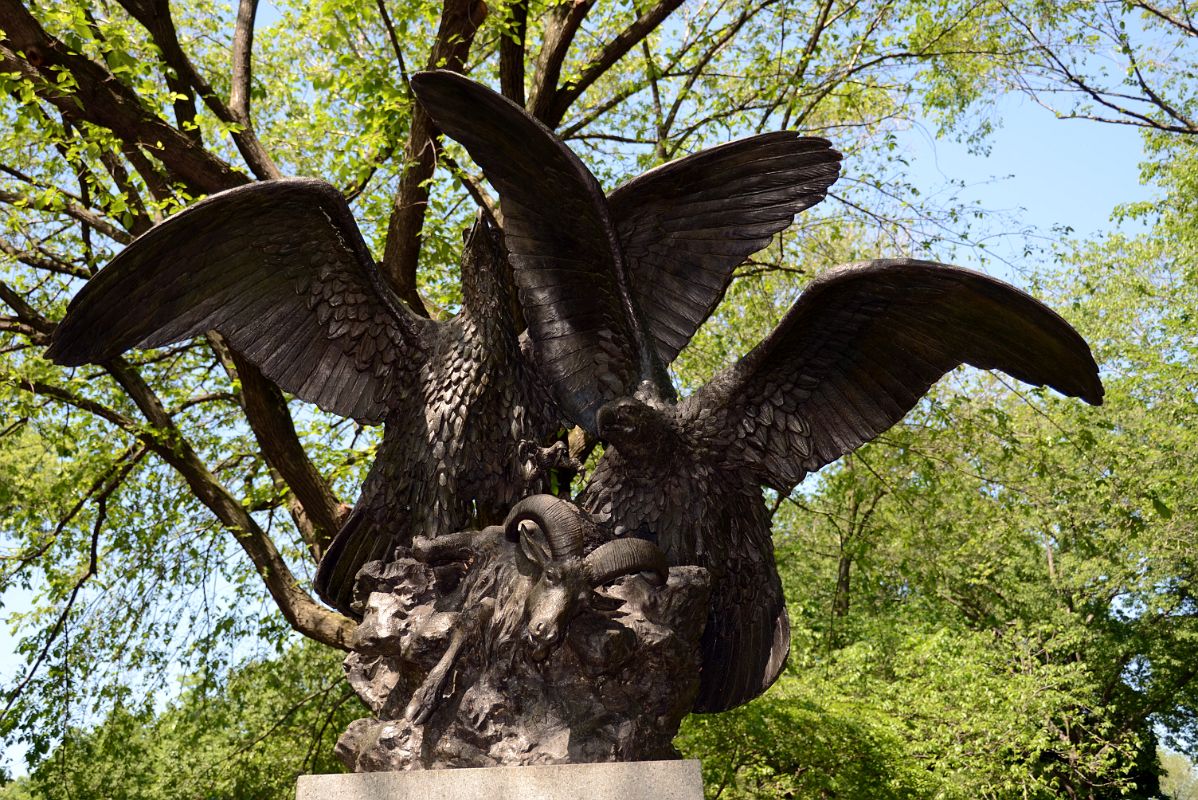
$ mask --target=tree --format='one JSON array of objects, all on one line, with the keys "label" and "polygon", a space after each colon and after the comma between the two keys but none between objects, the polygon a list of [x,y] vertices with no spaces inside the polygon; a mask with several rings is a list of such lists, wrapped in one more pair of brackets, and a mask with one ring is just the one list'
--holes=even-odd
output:
[{"label": "tree", "polygon": [[705,759],[708,782],[722,796],[873,795],[967,797],[1156,797],[1159,774],[1157,740],[1192,756],[1198,720],[1194,664],[1198,664],[1198,608],[1193,600],[1198,532],[1191,477],[1195,469],[1193,372],[1198,295],[1189,199],[1174,195],[1192,172],[1192,164],[1178,160],[1149,232],[1068,246],[1058,254],[1063,270],[1038,276],[1037,293],[1055,300],[1093,345],[1108,393],[1102,409],[1085,408],[1038,390],[1024,392],[997,377],[965,374],[939,387],[904,423],[820,477],[819,485],[780,503],[774,524],[795,633],[791,664],[779,688],[728,718],[690,720],[683,746]]},{"label": "tree", "polygon": [[[24,473],[36,462],[53,477],[21,486],[4,518],[11,542],[2,584],[44,587],[42,605],[23,618],[30,668],[9,689],[3,727],[35,738],[35,755],[45,750],[52,727],[78,695],[52,689],[82,681],[103,704],[130,673],[148,681],[175,657],[204,670],[226,665],[239,638],[278,639],[288,627],[325,644],[343,648],[354,623],[315,602],[304,588],[312,562],[335,530],[373,440],[369,433],[295,406],[217,337],[68,374],[38,358],[68,297],[123,243],[202,194],[281,174],[317,174],[341,186],[355,202],[393,286],[415,310],[442,314],[454,304],[453,241],[467,215],[461,183],[486,200],[456,149],[438,141],[407,89],[408,62],[466,70],[498,84],[583,148],[605,176],[622,174],[748,129],[798,125],[814,130],[843,129],[842,147],[880,153],[863,161],[884,167],[887,150],[872,138],[911,110],[912,79],[941,80],[950,63],[976,70],[976,53],[962,48],[965,32],[983,24],[978,12],[941,9],[908,24],[896,4],[825,3],[813,9],[791,9],[769,0],[684,10],[673,0],[640,9],[583,3],[486,7],[461,0],[396,8],[353,2],[283,6],[270,39],[254,38],[256,3],[244,1],[231,20],[214,9],[172,7],[162,1],[62,5],[36,13],[12,0],[1,6],[4,35],[0,48],[5,121],[3,280],[4,458]],[[852,208],[876,205],[862,186],[903,194],[863,168],[844,193]],[[884,228],[890,236],[933,235],[938,217],[921,211]],[[108,669],[80,671],[84,652]]]},{"label": "tree", "polygon": [[1166,750],[1160,750],[1160,759],[1164,773],[1161,781],[1162,795],[1170,800],[1190,800],[1198,795],[1198,774],[1195,770],[1194,764],[1187,758],[1179,753]]},{"label": "tree", "polygon": [[[822,1],[807,5],[747,0],[685,6],[678,0],[639,4],[471,2],[280,3],[269,37],[255,36],[256,2],[241,0],[234,14],[217,7],[144,0],[28,7],[15,0],[0,0],[2,278],[0,282],[0,530],[5,538],[0,585],[37,589],[38,605],[18,617],[29,666],[8,685],[0,732],[30,740],[35,761],[67,738],[76,722],[125,718],[152,725],[128,694],[149,695],[178,673],[219,676],[299,635],[343,648],[354,623],[317,603],[306,590],[314,562],[335,530],[372,453],[373,434],[288,400],[216,336],[67,373],[39,357],[67,299],[125,242],[202,195],[277,174],[316,175],[344,188],[396,292],[417,312],[451,314],[456,303],[456,243],[472,202],[490,196],[459,149],[438,139],[406,87],[411,68],[446,66],[498,86],[571,141],[608,185],[659,162],[743,133],[789,126],[831,136],[850,159],[831,209],[809,216],[744,268],[743,286],[678,369],[691,382],[754,340],[753,325],[766,326],[778,298],[793,291],[804,262],[829,264],[866,254],[942,250],[969,243],[969,209],[927,202],[904,179],[892,132],[927,112],[969,134],[969,109],[1049,50],[1028,45],[1023,28],[1054,36],[1094,4],[1077,4],[1056,15],[1036,4]],[[845,572],[836,644],[862,641],[848,626],[863,603],[850,593],[870,555],[868,526],[840,540]],[[903,737],[878,736],[878,753]]]},{"label": "tree", "polygon": [[29,777],[0,792],[0,798],[138,797],[143,799],[206,797],[292,797],[300,774],[334,771],[336,765],[331,746],[345,726],[363,711],[352,691],[337,677],[337,652],[305,640],[267,661],[250,662],[223,676],[188,676],[186,689],[163,709],[155,709],[153,697],[127,696],[118,701],[102,723],[88,730],[70,728],[52,755],[42,761]]}]

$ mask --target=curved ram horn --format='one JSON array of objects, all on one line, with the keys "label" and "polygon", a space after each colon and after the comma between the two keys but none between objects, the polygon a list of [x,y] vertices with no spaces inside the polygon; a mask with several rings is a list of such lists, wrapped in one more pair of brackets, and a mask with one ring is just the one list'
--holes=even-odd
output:
[{"label": "curved ram horn", "polygon": [[540,494],[524,498],[512,508],[503,524],[508,541],[517,541],[520,533],[520,523],[528,521],[539,527],[547,541],[551,553],[555,558],[581,554],[585,521],[580,510],[571,502],[546,494]]},{"label": "curved ram horn", "polygon": [[594,588],[620,576],[646,571],[655,573],[663,584],[668,578],[668,564],[662,551],[652,543],[642,539],[628,538],[606,542],[586,557],[584,564],[590,583]]}]

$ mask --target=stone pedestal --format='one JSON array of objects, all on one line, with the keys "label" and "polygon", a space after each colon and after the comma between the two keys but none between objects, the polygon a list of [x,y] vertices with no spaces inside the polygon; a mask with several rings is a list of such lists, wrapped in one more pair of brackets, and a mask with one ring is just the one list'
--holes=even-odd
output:
[{"label": "stone pedestal", "polygon": [[300,776],[296,800],[704,800],[699,760],[680,760],[508,767],[447,769],[329,775]]}]

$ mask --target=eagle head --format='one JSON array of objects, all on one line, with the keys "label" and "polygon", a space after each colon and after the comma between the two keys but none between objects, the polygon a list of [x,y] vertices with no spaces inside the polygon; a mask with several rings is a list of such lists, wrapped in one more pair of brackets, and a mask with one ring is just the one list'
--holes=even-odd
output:
[{"label": "eagle head", "polygon": [[673,431],[666,414],[662,411],[633,397],[625,397],[605,404],[598,411],[596,421],[599,438],[628,455],[641,453],[650,454],[660,454],[673,438]]}]

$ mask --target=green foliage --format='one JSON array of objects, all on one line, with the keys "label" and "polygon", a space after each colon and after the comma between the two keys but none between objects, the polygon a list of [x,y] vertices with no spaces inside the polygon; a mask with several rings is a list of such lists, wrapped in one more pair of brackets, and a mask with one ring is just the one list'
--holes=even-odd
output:
[{"label": "green foliage", "polygon": [[1198,770],[1190,759],[1183,755],[1173,751],[1163,749],[1158,752],[1162,767],[1161,788],[1161,795],[1168,800],[1195,800],[1198,796]]},{"label": "green foliage", "polygon": [[[899,134],[924,119],[984,150],[991,98],[1010,85],[1062,104],[1061,114],[1105,114],[1152,128],[1146,176],[1169,200],[1120,212],[1152,231],[1075,247],[1036,286],[1093,341],[1110,395],[1100,411],[971,375],[941,387],[902,426],[782,502],[774,525],[795,635],[791,666],[772,693],[731,715],[690,719],[678,743],[704,758],[710,792],[721,796],[1048,797],[1146,796],[1154,791],[1155,731],[1172,750],[1192,756],[1198,734],[1195,609],[1195,319],[1198,314],[1198,154],[1182,122],[1195,117],[1192,46],[1174,4],[1093,3],[854,0],[685,4],[565,107],[558,128],[609,187],[653,165],[749,132],[787,127],[829,136],[847,156],[834,196],[746,264],[725,302],[675,367],[686,390],[749,349],[786,310],[803,280],[841,261],[902,253],[946,258],[999,232],[1000,222],[910,182]],[[25,72],[0,71],[0,285],[0,589],[32,589],[34,605],[10,616],[27,668],[6,679],[0,738],[28,743],[34,775],[0,788],[0,796],[283,796],[297,771],[331,769],[327,742],[357,711],[333,682],[335,656],[298,644],[235,532],[221,528],[192,486],[144,443],[162,443],[124,387],[101,367],[63,371],[40,358],[45,333],[21,315],[53,325],[78,287],[134,234],[197,199],[151,137],[124,141],[113,130],[58,108]],[[263,12],[253,54],[253,132],[285,174],[320,176],[345,189],[375,255],[383,255],[413,122],[397,48],[410,71],[426,65],[443,4],[286,0]],[[129,359],[216,481],[247,509],[306,589],[313,556],[288,508],[294,496],[267,460],[239,405],[242,389],[204,340]],[[71,52],[101,63],[151,117],[248,174],[233,134],[244,133],[164,66],[162,48],[119,4],[69,0],[35,7],[37,20]],[[437,310],[456,309],[459,233],[475,211],[462,185],[473,169],[458,147],[448,144],[430,181],[429,213],[420,235],[419,288]],[[292,402],[300,442],[337,497],[352,502],[378,436]],[[179,43],[215,98],[230,97],[233,11],[227,3],[170,3]],[[561,90],[583,77],[645,5],[606,2],[591,9],[561,64]],[[500,41],[512,41],[511,1],[492,3],[467,62],[472,76],[497,85]],[[538,53],[561,3],[530,4],[525,89],[536,87]],[[1113,93],[1141,95],[1143,119],[1101,105]],[[57,66],[49,78],[58,94],[79,88],[77,76]],[[204,676],[176,697],[178,675]],[[1166,757],[1169,780],[1185,771]]]},{"label": "green foliage", "polygon": [[1042,391],[1018,389],[999,377],[965,373],[941,386],[900,426],[832,469],[780,507],[774,526],[795,635],[790,668],[773,691],[743,710],[716,719],[692,718],[679,743],[686,753],[703,757],[711,796],[1086,797],[1156,796],[1156,736],[1192,755],[1198,724],[1193,664],[1198,663],[1198,608],[1193,599],[1198,510],[1191,477],[1198,472],[1193,368],[1198,352],[1192,321],[1198,310],[1198,285],[1190,261],[1175,257],[1182,247],[1159,228],[1150,235],[1080,245],[1061,255],[1065,269],[1038,287],[1091,341],[1107,387],[1106,404],[1096,410]]},{"label": "green foliage", "polygon": [[109,797],[167,800],[174,798],[293,798],[296,778],[301,774],[339,771],[331,749],[339,733],[364,711],[342,679],[338,655],[311,642],[294,645],[275,659],[245,664],[220,680],[188,679],[192,685],[160,712],[155,710],[151,698],[128,697],[119,702],[101,723],[91,728],[73,728],[31,775],[0,791],[4,800]]}]

